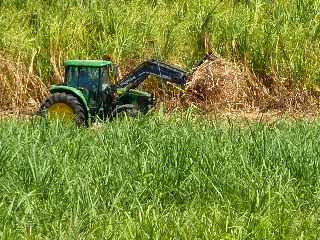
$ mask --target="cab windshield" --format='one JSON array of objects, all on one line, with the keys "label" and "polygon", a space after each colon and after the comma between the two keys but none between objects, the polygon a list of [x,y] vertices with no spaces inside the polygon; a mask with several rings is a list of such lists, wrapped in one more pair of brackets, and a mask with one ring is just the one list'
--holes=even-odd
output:
[{"label": "cab windshield", "polygon": [[106,85],[113,84],[108,80],[110,79],[109,74],[109,67],[97,67],[75,66],[67,66],[66,69],[65,81],[64,85],[76,88],[82,91],[87,98],[88,101],[91,106],[96,106],[99,101],[99,94],[102,90],[102,85],[108,84]]},{"label": "cab windshield", "polygon": [[66,77],[66,84],[73,87],[80,88],[84,88],[90,90],[92,90],[96,88],[100,78],[99,76],[100,74],[100,68],[84,67],[68,67]]},{"label": "cab windshield", "polygon": [[100,90],[100,82],[101,68],[76,66],[69,66],[66,70],[66,74],[65,85],[76,88],[82,91],[91,106],[95,106],[98,100],[98,93]]}]

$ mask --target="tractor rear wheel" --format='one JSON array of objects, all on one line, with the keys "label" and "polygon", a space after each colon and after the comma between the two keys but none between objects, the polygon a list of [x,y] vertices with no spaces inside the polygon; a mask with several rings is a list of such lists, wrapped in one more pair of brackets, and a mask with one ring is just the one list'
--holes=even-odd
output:
[{"label": "tractor rear wheel", "polygon": [[40,114],[46,117],[50,120],[56,120],[58,119],[65,123],[74,123],[78,126],[84,126],[87,122],[86,116],[84,108],[78,99],[74,96],[70,94],[62,92],[58,92],[60,93],[55,93],[48,97],[42,104],[40,108]]}]

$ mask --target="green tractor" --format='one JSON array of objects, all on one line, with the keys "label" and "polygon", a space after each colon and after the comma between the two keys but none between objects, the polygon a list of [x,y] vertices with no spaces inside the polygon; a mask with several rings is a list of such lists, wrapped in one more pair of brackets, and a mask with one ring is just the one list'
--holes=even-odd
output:
[{"label": "green tractor", "polygon": [[131,115],[148,112],[153,105],[153,99],[151,94],[143,91],[140,91],[136,89],[150,74],[163,80],[182,85],[186,84],[187,73],[179,68],[153,60],[146,61],[136,68],[117,83],[112,82],[117,73],[116,69],[111,61],[101,60],[68,60],[64,62],[65,72],[64,82],[59,85],[51,85],[50,90],[51,95],[40,105],[39,113],[49,119],[61,119],[67,122],[73,122],[79,126],[88,125],[93,117],[98,116],[101,118],[113,118],[123,113]]}]

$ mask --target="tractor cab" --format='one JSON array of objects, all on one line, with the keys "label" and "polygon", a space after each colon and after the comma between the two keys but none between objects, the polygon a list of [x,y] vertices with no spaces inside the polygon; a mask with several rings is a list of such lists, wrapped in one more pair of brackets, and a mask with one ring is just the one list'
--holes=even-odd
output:
[{"label": "tractor cab", "polygon": [[92,109],[98,108],[102,100],[101,97],[101,92],[105,90],[107,87],[111,87],[113,85],[110,79],[112,63],[110,61],[100,60],[69,60],[64,62],[65,70],[65,80],[63,85],[74,88],[78,89],[82,92],[86,99],[88,106]]}]

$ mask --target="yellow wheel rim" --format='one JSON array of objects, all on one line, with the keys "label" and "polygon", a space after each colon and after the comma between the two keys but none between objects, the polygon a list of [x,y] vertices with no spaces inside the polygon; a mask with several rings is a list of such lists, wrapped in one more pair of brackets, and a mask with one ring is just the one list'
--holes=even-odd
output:
[{"label": "yellow wheel rim", "polygon": [[48,108],[48,119],[51,120],[61,120],[64,122],[72,122],[74,119],[74,113],[71,107],[64,103],[55,103]]}]

